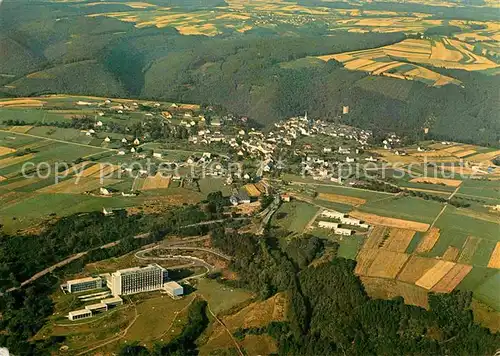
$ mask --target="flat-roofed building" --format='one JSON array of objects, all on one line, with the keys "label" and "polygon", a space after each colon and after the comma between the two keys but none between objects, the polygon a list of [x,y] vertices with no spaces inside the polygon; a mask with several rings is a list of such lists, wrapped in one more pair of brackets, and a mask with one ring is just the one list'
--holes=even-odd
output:
[{"label": "flat-roofed building", "polygon": [[167,278],[167,270],[164,268],[156,264],[152,264],[145,267],[138,267],[120,270],[112,273],[109,286],[114,296],[136,294],[134,293],[148,292],[162,289],[163,285]]},{"label": "flat-roofed building", "polygon": [[106,285],[101,277],[88,277],[79,279],[67,281],[67,288],[68,292],[73,293],[81,292],[86,291],[103,288]]},{"label": "flat-roofed building", "polygon": [[345,214],[337,211],[329,210],[325,210],[320,214],[323,216],[330,218],[341,219],[345,217]]},{"label": "flat-roofed building", "polygon": [[325,221],[319,221],[318,224],[319,227],[322,228],[330,229],[334,229],[338,228],[339,224],[337,223]]},{"label": "flat-roofed building", "polygon": [[102,303],[98,303],[85,306],[85,309],[89,310],[93,313],[102,312],[104,312],[108,310],[108,308],[107,304],[105,304],[101,302]]},{"label": "flat-roofed building", "polygon": [[345,236],[351,236],[354,232],[353,230],[341,228],[336,228],[334,232],[337,234]]},{"label": "flat-roofed building", "polygon": [[68,313],[68,319],[72,321],[77,320],[84,319],[92,317],[92,311],[91,311],[87,309],[81,309],[83,310],[78,310],[72,311]]},{"label": "flat-roofed building", "polygon": [[163,289],[172,297],[179,297],[183,295],[183,288],[181,285],[174,281],[170,281],[170,282],[165,283]]},{"label": "flat-roofed building", "polygon": [[113,297],[101,300],[101,303],[105,304],[109,307],[112,307],[116,306],[124,304],[123,303],[123,299],[117,296],[115,297]]}]

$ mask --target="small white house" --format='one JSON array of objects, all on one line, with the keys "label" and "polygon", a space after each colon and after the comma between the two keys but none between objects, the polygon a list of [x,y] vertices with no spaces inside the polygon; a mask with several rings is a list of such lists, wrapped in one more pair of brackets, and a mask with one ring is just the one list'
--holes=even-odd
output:
[{"label": "small white house", "polygon": [[103,195],[107,195],[105,196],[111,195],[111,194],[108,189],[107,189],[103,187],[101,187],[100,190],[100,194]]},{"label": "small white house", "polygon": [[95,125],[97,127],[102,127],[103,126],[103,122],[101,121],[97,121]]},{"label": "small white house", "polygon": [[137,137],[133,142],[134,145],[139,145],[140,143],[139,139]]},{"label": "small white house", "polygon": [[107,143],[111,142],[111,139],[108,137],[107,136],[104,140],[104,142],[108,142]]},{"label": "small white house", "polygon": [[126,154],[124,150],[119,150],[121,151],[118,151],[117,155],[122,156]]},{"label": "small white house", "polygon": [[126,138],[122,138],[121,142],[126,144],[128,142]]},{"label": "small white house", "polygon": [[162,157],[162,154],[160,153],[153,153],[153,157],[159,159],[163,158]]}]

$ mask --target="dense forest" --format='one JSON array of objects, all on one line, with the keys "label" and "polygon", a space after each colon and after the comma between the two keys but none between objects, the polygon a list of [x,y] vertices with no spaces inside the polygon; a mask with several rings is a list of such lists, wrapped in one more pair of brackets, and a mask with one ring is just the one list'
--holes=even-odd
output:
[{"label": "dense forest", "polygon": [[[160,29],[155,27],[135,28],[133,24],[107,17],[84,17],[90,7],[76,7],[63,4],[32,1],[27,11],[21,2],[7,0],[3,2],[0,20],[3,29],[0,41],[5,55],[0,57],[0,68],[11,75],[0,77],[0,84],[9,86],[0,90],[5,95],[27,96],[51,93],[67,93],[119,97],[137,97],[159,100],[221,105],[235,114],[248,117],[265,125],[307,111],[314,117],[342,121],[365,128],[396,132],[423,139],[423,127],[430,123],[430,138],[462,141],[490,145],[498,145],[500,128],[496,113],[499,103],[497,77],[457,70],[452,73],[464,86],[449,85],[439,88],[428,87],[424,83],[376,76],[346,70],[340,63],[315,61],[308,65],[296,60],[311,56],[378,47],[401,41],[406,36],[401,33],[371,33],[363,34],[342,32],[328,33],[320,25],[304,24],[294,36],[283,36],[287,25],[277,25],[271,28],[256,28],[243,34],[229,29],[217,36],[181,35],[173,26]],[[444,18],[452,13],[467,15],[471,10],[474,16],[485,17],[489,12],[484,8],[439,8],[438,15]],[[181,2],[171,0],[175,6],[218,6],[220,1],[202,2],[196,0]],[[102,11],[126,11],[126,5],[102,4]],[[431,28],[432,33],[453,33],[456,29],[450,26]],[[368,10],[395,5],[388,3],[364,4]],[[339,117],[342,105],[350,105],[350,115]],[[451,71],[434,69],[445,74]]]},{"label": "dense forest", "polygon": [[273,236],[268,235],[266,239],[258,239],[250,235],[243,236],[231,234],[219,229],[213,235],[214,243],[223,250],[236,256],[232,267],[237,271],[240,277],[239,284],[255,291],[265,298],[279,291],[287,291],[291,299],[288,312],[288,323],[271,323],[268,327],[257,329],[242,329],[237,333],[241,336],[247,333],[268,334],[277,339],[279,346],[279,355],[366,355],[371,354],[398,355],[410,354],[435,355],[486,355],[494,353],[500,342],[500,336],[474,323],[471,308],[472,293],[429,294],[429,310],[404,304],[402,297],[391,300],[376,300],[368,297],[359,278],[354,275],[355,261],[338,258],[313,267],[308,263],[323,252],[323,244],[314,237],[293,240],[283,251]]}]

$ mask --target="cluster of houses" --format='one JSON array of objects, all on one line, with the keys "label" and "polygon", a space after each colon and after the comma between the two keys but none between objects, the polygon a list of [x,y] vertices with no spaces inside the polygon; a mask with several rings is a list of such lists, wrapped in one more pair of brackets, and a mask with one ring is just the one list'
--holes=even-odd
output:
[{"label": "cluster of houses", "polygon": [[336,221],[323,221],[325,220],[318,221],[318,227],[326,229],[331,230],[336,234],[346,236],[351,236],[356,232],[353,230],[348,228],[340,227],[346,225],[353,226],[364,229],[367,229],[371,226],[367,224],[358,219],[353,218],[343,213],[337,211],[329,210],[323,210],[320,215],[325,218],[331,219]]}]

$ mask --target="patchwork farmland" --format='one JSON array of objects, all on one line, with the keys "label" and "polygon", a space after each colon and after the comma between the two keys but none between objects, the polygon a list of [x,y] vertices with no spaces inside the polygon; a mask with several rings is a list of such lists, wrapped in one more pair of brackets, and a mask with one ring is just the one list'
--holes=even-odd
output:
[{"label": "patchwork farmland", "polygon": [[[346,69],[367,72],[374,75],[380,75],[407,80],[417,80],[436,87],[450,84],[461,85],[460,81],[456,79],[431,70],[418,64],[451,69],[460,69],[470,71],[478,71],[491,69],[500,67],[496,63],[486,57],[473,53],[472,46],[467,43],[452,39],[443,38],[439,39],[407,39],[399,43],[374,49],[319,56],[317,58],[326,61],[333,59],[343,63]],[[466,154],[472,154],[475,152],[471,151]]]}]

